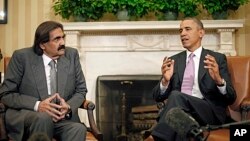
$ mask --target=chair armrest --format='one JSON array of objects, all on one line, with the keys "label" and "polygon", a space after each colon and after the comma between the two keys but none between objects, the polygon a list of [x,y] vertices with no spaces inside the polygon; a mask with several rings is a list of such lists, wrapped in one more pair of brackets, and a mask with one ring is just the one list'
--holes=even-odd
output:
[{"label": "chair armrest", "polygon": [[7,140],[8,138],[6,132],[5,125],[5,121],[4,123],[5,119],[5,114],[6,108],[3,103],[0,103],[0,140]]},{"label": "chair armrest", "polygon": [[96,123],[95,122],[93,111],[95,108],[95,104],[92,102],[88,100],[84,100],[83,104],[81,108],[86,109],[87,111],[87,113],[88,117],[91,130],[91,131],[93,134],[98,140],[98,141],[102,141],[103,139],[103,135],[97,127]]},{"label": "chair armrest", "polygon": [[249,113],[248,113],[250,110],[250,98],[244,98],[241,103],[241,107],[240,105],[242,113],[242,120],[246,120],[249,119],[248,116]]},{"label": "chair armrest", "polygon": [[161,113],[161,112],[164,108],[167,102],[167,98],[166,100],[159,102],[157,102],[157,108],[159,109],[159,113]]}]

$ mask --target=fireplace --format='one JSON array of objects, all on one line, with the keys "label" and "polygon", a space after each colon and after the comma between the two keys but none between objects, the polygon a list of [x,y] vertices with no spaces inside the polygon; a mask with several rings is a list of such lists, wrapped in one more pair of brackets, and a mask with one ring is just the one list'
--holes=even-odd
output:
[{"label": "fireplace", "polygon": [[[151,93],[152,89],[159,81],[161,76],[159,75],[106,75],[102,76],[99,76],[97,80],[96,105],[97,106],[96,111],[97,115],[96,116],[97,123],[100,129],[103,133],[105,141],[138,141],[138,137],[135,136],[140,136],[140,131],[145,130],[151,127],[148,123],[141,123],[139,126],[138,123],[133,119],[138,119],[135,114],[132,113],[132,109],[137,108],[143,106],[152,105],[156,104],[153,98]],[[157,115],[156,112],[152,117],[153,121]]]}]

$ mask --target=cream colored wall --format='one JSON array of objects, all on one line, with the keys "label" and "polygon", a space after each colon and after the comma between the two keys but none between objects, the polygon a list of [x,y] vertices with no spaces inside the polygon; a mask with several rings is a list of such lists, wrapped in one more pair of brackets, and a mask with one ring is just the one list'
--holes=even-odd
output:
[{"label": "cream colored wall", "polygon": [[[33,44],[34,34],[36,27],[42,22],[49,19],[61,21],[61,18],[55,17],[51,8],[53,0],[8,0],[8,24],[0,24],[0,46],[4,57],[5,56],[11,56],[14,50],[22,48],[31,46]],[[250,55],[250,49],[247,48],[247,46],[250,42],[247,40],[250,40],[250,4],[240,7],[240,9],[229,17],[231,19],[245,19],[245,26],[241,29],[236,32],[236,42],[237,52],[241,55]],[[1,61],[0,70],[1,72],[3,69],[3,61]]]},{"label": "cream colored wall", "polygon": [[245,32],[244,32],[242,42],[243,42],[245,43],[243,47],[241,47],[245,49],[243,50],[245,51],[240,51],[241,54],[245,54],[243,53],[245,52],[246,55],[250,55],[250,51],[249,47],[250,41],[250,3],[245,7],[244,12],[245,10],[245,17],[246,21],[245,24],[246,22],[245,27]]},{"label": "cream colored wall", "polygon": [[[53,18],[53,15],[51,11],[51,4],[52,0],[8,0],[8,19],[7,24],[0,24],[0,45],[2,52],[3,56],[11,56],[14,50],[30,46],[32,45],[34,37],[34,33],[37,26],[42,22],[49,19]],[[2,59],[0,69],[2,72],[3,68],[3,61]]]},{"label": "cream colored wall", "polygon": [[234,19],[244,19],[245,21],[244,27],[237,31],[236,32],[236,48],[238,55],[242,56],[249,55],[250,55],[250,50],[248,46],[250,43],[250,3],[246,5],[239,8],[240,9],[236,12],[232,12],[231,15],[233,15],[229,18]]}]

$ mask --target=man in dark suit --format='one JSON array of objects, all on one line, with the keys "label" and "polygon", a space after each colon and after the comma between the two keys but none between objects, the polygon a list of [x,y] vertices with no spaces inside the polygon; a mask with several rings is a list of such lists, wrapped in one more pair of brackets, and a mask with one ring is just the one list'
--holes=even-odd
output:
[{"label": "man in dark suit", "polygon": [[[81,141],[85,140],[86,134],[86,128],[80,121],[78,114],[78,109],[85,98],[87,91],[85,80],[80,63],[79,56],[77,50],[69,47],[65,47],[65,36],[62,24],[52,21],[47,21],[40,24],[36,30],[33,47],[21,49],[14,52],[8,66],[3,83],[0,88],[0,92],[1,100],[8,108],[6,112],[6,128],[10,138],[16,141],[27,140],[33,133],[42,133],[47,135],[50,139],[54,138],[61,141]],[[57,79],[54,79],[51,71],[52,67],[48,64],[53,61],[56,65],[54,70],[57,75]],[[52,87],[52,80],[56,80],[57,84]],[[55,92],[50,88],[56,86]]]},{"label": "man in dark suit", "polygon": [[[157,86],[153,90],[153,97],[158,102],[168,99],[168,100],[164,108],[160,114],[158,122],[152,133],[152,135],[155,141],[173,141],[177,140],[180,141],[189,139],[186,137],[181,137],[173,128],[169,126],[165,119],[168,111],[173,108],[178,107],[198,121],[199,125],[214,124],[212,125],[225,123],[226,117],[226,109],[228,105],[233,103],[236,98],[236,94],[231,82],[229,72],[228,72],[226,56],[223,54],[214,52],[206,49],[201,46],[201,42],[205,32],[202,22],[195,18],[186,18],[181,22],[179,31],[182,44],[186,50],[171,57],[166,57],[163,62],[161,69],[163,77]],[[193,69],[193,73],[189,78],[190,80],[184,79],[185,71],[188,67],[190,53],[192,55]],[[191,83],[190,91],[183,91],[188,88]],[[188,83],[183,84],[186,80]],[[190,70],[186,71],[190,73]],[[183,88],[185,84],[186,88]],[[191,80],[192,75],[192,82]]]}]

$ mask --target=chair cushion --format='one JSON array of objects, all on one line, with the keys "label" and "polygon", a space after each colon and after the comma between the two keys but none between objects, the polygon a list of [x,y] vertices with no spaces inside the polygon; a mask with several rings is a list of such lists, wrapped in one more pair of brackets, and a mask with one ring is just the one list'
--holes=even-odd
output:
[{"label": "chair cushion", "polygon": [[97,141],[97,140],[92,133],[88,132],[87,131],[86,140],[87,141]]},{"label": "chair cushion", "polygon": [[211,131],[208,137],[207,141],[230,141],[230,130],[228,129],[217,129],[219,130]]}]

